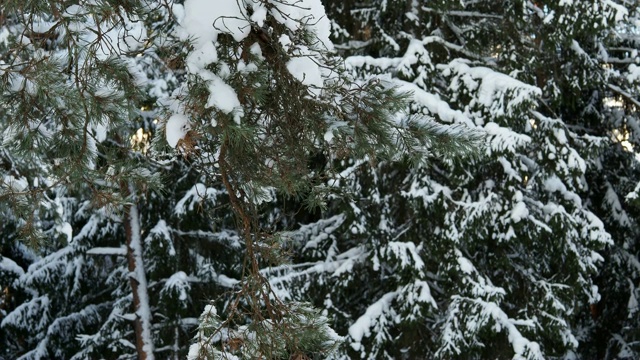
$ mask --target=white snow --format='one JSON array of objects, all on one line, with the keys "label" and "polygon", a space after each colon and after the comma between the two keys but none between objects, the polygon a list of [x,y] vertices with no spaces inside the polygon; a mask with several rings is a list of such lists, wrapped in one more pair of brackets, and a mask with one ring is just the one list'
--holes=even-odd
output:
[{"label": "white snow", "polygon": [[512,77],[485,67],[471,67],[466,61],[457,59],[446,65],[438,65],[438,68],[442,70],[444,75],[452,77],[449,89],[456,93],[463,87],[477,93],[476,99],[472,101],[470,105],[473,106],[475,101],[489,110],[495,116],[513,115],[517,109],[521,107],[525,103],[534,101],[543,93],[539,88],[522,82],[517,80]]},{"label": "white snow", "polygon": [[215,306],[211,304],[206,304],[202,314],[206,314],[208,316],[216,316],[217,314],[217,310]]},{"label": "white snow", "polygon": [[485,301],[478,299],[471,300],[482,307],[482,312],[490,316],[495,321],[498,328],[505,328],[507,331],[509,341],[515,354],[514,358],[519,359],[545,359],[538,343],[531,341],[523,336],[515,325],[525,325],[529,327],[534,327],[534,323],[514,320],[508,317],[508,315],[494,303]]},{"label": "white snow", "polygon": [[[146,29],[143,22],[135,16],[123,17],[124,24],[116,26],[109,20],[96,24],[93,17],[80,17],[78,21],[72,20],[69,25],[69,29],[78,33],[78,43],[93,47],[96,57],[101,60],[105,60],[113,56],[120,56],[137,50],[143,47],[147,39]],[[69,12],[78,13],[84,10],[82,6],[70,8]],[[89,29],[98,28],[109,29],[101,33],[100,36],[95,32]],[[69,17],[73,19],[75,17],[69,13]]]},{"label": "white snow", "polygon": [[389,323],[397,322],[401,321],[398,313],[392,306],[395,300],[402,307],[413,306],[417,309],[423,305],[419,303],[426,303],[437,309],[436,301],[432,298],[428,284],[424,281],[416,280],[415,282],[401,287],[395,291],[387,293],[367,308],[364,314],[357,319],[349,328],[349,335],[353,341],[350,345],[357,351],[361,349],[361,342],[363,338],[368,337],[372,335],[372,329],[378,333],[375,337],[379,337],[381,332],[384,332]]},{"label": "white snow", "polygon": [[358,350],[362,339],[369,336],[371,333],[370,331],[373,326],[383,320],[383,316],[390,311],[390,307],[393,300],[397,297],[398,293],[395,291],[386,294],[369,306],[363,315],[358,318],[354,324],[349,327],[349,335],[354,341],[353,348]]},{"label": "white snow", "polygon": [[[288,70],[297,80],[306,85],[321,88],[324,84],[320,69],[317,63],[311,57],[295,57],[288,61],[286,66]],[[316,89],[310,89],[313,92],[318,90]]]},{"label": "white snow", "polygon": [[[2,27],[2,29],[0,29],[0,44],[7,46],[6,45],[8,44],[8,40],[10,35],[10,33],[7,27]],[[3,71],[1,67],[0,68],[0,75],[4,74],[3,73]],[[0,65],[6,64],[2,61],[0,59]]]},{"label": "white snow", "polygon": [[438,116],[443,122],[465,124],[469,126],[474,126],[473,121],[459,110],[454,110],[450,108],[449,104],[441,99],[436,95],[425,91],[415,84],[399,80],[394,80],[394,85],[402,92],[412,93],[414,101],[418,104],[426,108],[431,115]]},{"label": "white snow", "polygon": [[472,274],[475,270],[475,268],[469,260],[464,257],[460,255],[460,256],[457,257],[457,261],[461,271],[467,274]]},{"label": "white snow", "polygon": [[127,253],[126,246],[121,246],[123,247],[98,247],[92,248],[86,251],[86,254],[95,255],[110,255],[125,256]]},{"label": "white snow", "polygon": [[[177,31],[179,36],[184,39],[194,39],[194,49],[187,56],[186,63],[189,72],[202,78],[207,82],[210,94],[205,107],[214,107],[227,114],[234,113],[234,122],[239,123],[243,115],[242,108],[234,89],[226,83],[220,76],[225,77],[223,70],[217,75],[204,68],[208,65],[218,61],[218,56],[215,44],[220,33],[229,34],[238,42],[242,41],[251,31],[251,24],[248,18],[246,6],[243,1],[231,0],[219,0],[215,1],[203,0],[186,0],[183,9],[178,4],[175,11],[181,26]],[[173,148],[184,134],[176,131],[176,137],[166,138]],[[254,15],[256,22],[264,21],[260,16],[267,13],[256,4],[253,8],[260,13]],[[183,121],[177,121],[178,125],[182,126]]]},{"label": "white snow", "polygon": [[[157,223],[149,232],[149,235],[145,238],[144,242],[145,246],[154,246],[165,247],[169,248],[165,251],[171,256],[176,256],[176,251],[173,245],[173,240],[171,234],[171,228],[166,224],[165,220],[160,219]],[[154,240],[158,238],[161,239],[154,244],[153,245]]]},{"label": "white snow", "polygon": [[428,303],[434,308],[438,307],[436,302],[432,295],[431,296],[431,291],[428,283],[424,281],[418,280],[414,283],[415,288],[413,292],[409,293],[409,300],[411,300],[411,296],[416,293],[418,294],[417,299],[419,302]]},{"label": "white snow", "polygon": [[196,342],[196,343],[190,345],[187,357],[188,360],[193,360],[200,359],[200,344]]},{"label": "white snow", "polygon": [[544,186],[546,191],[552,193],[557,191],[561,193],[565,199],[574,203],[577,208],[582,208],[582,200],[578,195],[573,192],[567,190],[566,186],[561,179],[554,175],[547,178],[544,182]]},{"label": "white snow", "polygon": [[400,267],[404,268],[408,267],[417,269],[421,269],[424,267],[424,263],[419,253],[421,249],[412,242],[391,241],[381,248],[380,251],[381,255],[392,256],[396,258],[400,263]]},{"label": "white snow", "polygon": [[511,215],[510,216],[513,222],[516,223],[522,220],[527,218],[529,214],[529,212],[525,203],[521,201],[517,202],[511,211]]},{"label": "white snow", "polygon": [[31,329],[38,330],[43,329],[50,320],[48,314],[50,314],[49,308],[51,301],[47,295],[43,295],[24,302],[2,319],[0,323],[0,328],[7,326],[9,324],[29,324]]},{"label": "white snow", "polygon": [[101,143],[106,140],[107,136],[108,128],[108,121],[105,115],[105,117],[102,122],[95,124],[93,128],[95,137],[98,142]]},{"label": "white snow", "polygon": [[330,144],[331,144],[334,137],[333,129],[329,128],[325,133],[323,137],[326,142]]},{"label": "white snow", "polygon": [[[329,39],[331,28],[320,0],[267,0],[269,6],[261,1],[220,0],[186,0],[183,6],[174,3],[174,13],[180,25],[176,32],[180,38],[193,40],[194,48],[187,56],[186,63],[189,72],[207,81],[210,94],[206,104],[208,108],[214,107],[226,114],[233,114],[234,121],[239,124],[244,114],[242,106],[234,89],[224,81],[229,74],[229,67],[225,64],[220,64],[220,71],[216,74],[206,69],[207,65],[219,61],[215,44],[219,34],[230,34],[236,42],[240,42],[246,38],[254,25],[263,26],[268,13],[293,32],[304,29],[314,34],[317,40],[308,47],[298,45],[293,53],[296,56],[287,63],[287,68],[297,80],[311,87],[310,92],[317,95],[323,84],[323,70],[317,65],[312,56],[320,56],[316,51],[331,50],[332,45]],[[185,134],[184,129],[180,129],[186,121],[175,121],[177,126],[171,126],[172,130],[167,132],[167,141],[173,148]],[[257,67],[253,64],[244,64],[238,70],[243,71],[254,71]],[[255,46],[251,46],[251,51],[255,52]],[[218,123],[213,119],[212,124]]]},{"label": "white snow", "polygon": [[2,185],[6,186],[13,191],[17,192],[21,192],[25,191],[28,187],[28,181],[27,179],[23,177],[17,178],[12,175],[5,175],[3,182],[0,185]]},{"label": "white snow", "polygon": [[252,6],[252,10],[251,21],[255,22],[259,27],[263,27],[267,14],[267,8],[265,7],[263,2],[259,1],[250,1],[250,2]]},{"label": "white snow", "polygon": [[184,16],[179,23],[185,31],[181,34],[183,38],[193,38],[195,41],[195,50],[201,49],[205,44],[217,41],[218,35],[221,33],[231,34],[236,41],[241,41],[247,36],[251,29],[250,23],[247,20],[247,15],[243,1],[231,0],[186,0],[184,4],[184,8],[176,11],[180,12],[184,11]]},{"label": "white snow", "polygon": [[2,257],[0,260],[0,270],[10,272],[20,276],[24,275],[24,269],[18,265],[12,260],[6,257]]},{"label": "white snow", "polygon": [[178,292],[178,299],[181,301],[186,301],[188,297],[188,293],[191,287],[189,281],[189,279],[186,273],[181,271],[175,273],[167,280],[163,289],[161,292],[165,292],[173,290]]},{"label": "white snow", "polygon": [[216,282],[220,285],[227,288],[232,289],[240,283],[240,281],[236,279],[231,278],[223,274],[219,274],[216,278]]},{"label": "white snow", "polygon": [[554,135],[560,145],[561,143],[562,145],[567,144],[568,141],[565,133],[563,129],[554,129]]},{"label": "white snow", "polygon": [[640,310],[638,300],[636,296],[636,288],[633,283],[631,279],[627,279],[630,287],[629,291],[630,295],[628,302],[627,307],[629,313],[628,318],[631,318]]},{"label": "white snow", "polygon": [[186,63],[188,71],[193,74],[197,74],[200,70],[206,68],[204,67],[208,65],[217,61],[218,57],[217,50],[212,42],[206,42],[200,47],[189,54],[186,59]]},{"label": "white snow", "polygon": [[195,183],[178,202],[175,207],[174,211],[176,215],[181,215],[194,210],[194,208],[199,202],[207,200],[215,204],[216,197],[221,193],[217,189],[213,188],[207,188],[204,184],[200,183]]},{"label": "white snow", "polygon": [[331,23],[325,13],[324,7],[320,0],[267,0],[273,6],[270,10],[271,15],[280,23],[284,24],[286,27],[295,32],[303,26],[309,31],[315,34],[318,40],[314,48],[320,50],[333,50],[333,45],[329,38],[331,33]]},{"label": "white snow", "polygon": [[611,0],[605,0],[604,3],[605,6],[608,7],[607,11],[609,14],[614,13],[614,18],[616,22],[620,22],[620,21],[624,20],[624,18],[628,16],[628,11],[626,7]]},{"label": "white snow", "polygon": [[628,68],[628,72],[626,75],[627,80],[631,83],[637,82],[639,80],[640,76],[640,67],[634,64],[630,64]]},{"label": "white snow", "polygon": [[490,146],[486,151],[502,151],[506,150],[510,152],[516,152],[517,148],[525,145],[531,142],[531,138],[526,135],[518,133],[508,128],[499,126],[499,125],[493,122],[489,122],[484,126],[484,130],[490,137]]},{"label": "white snow", "polygon": [[25,85],[26,79],[20,74],[18,74],[14,72],[13,72],[9,74],[9,85],[8,90],[12,92],[19,92],[23,90]]},{"label": "white snow", "polygon": [[73,230],[71,226],[68,222],[64,222],[61,224],[56,226],[56,232],[64,234],[66,237],[67,244],[71,242],[73,237]]},{"label": "white snow", "polygon": [[64,17],[68,17],[73,18],[73,17],[85,15],[87,12],[84,6],[77,5],[73,4],[66,8],[62,15]]},{"label": "white snow", "polygon": [[175,148],[180,140],[184,138],[190,128],[190,122],[188,118],[184,115],[180,114],[173,114],[167,121],[165,125],[165,134],[167,142],[172,148]]},{"label": "white snow", "polygon": [[206,106],[207,108],[214,107],[227,114],[236,111],[236,116],[234,116],[234,120],[238,123],[240,122],[240,118],[242,114],[242,107],[235,91],[231,86],[226,83],[218,76],[210,72],[201,72],[201,76],[206,80],[210,81],[208,86],[210,93]]},{"label": "white snow", "polygon": [[[151,331],[151,318],[152,320],[150,305],[147,288],[148,288],[144,265],[142,257],[143,252],[141,238],[140,218],[136,203],[129,205],[129,219],[124,220],[130,222],[131,236],[129,247],[135,262],[135,268],[130,275],[138,282],[137,293],[139,299],[139,303],[135,313],[139,317],[142,329],[143,350],[147,353],[147,359],[154,360],[153,350],[154,352],[154,346]],[[134,188],[130,187],[132,192]]]}]

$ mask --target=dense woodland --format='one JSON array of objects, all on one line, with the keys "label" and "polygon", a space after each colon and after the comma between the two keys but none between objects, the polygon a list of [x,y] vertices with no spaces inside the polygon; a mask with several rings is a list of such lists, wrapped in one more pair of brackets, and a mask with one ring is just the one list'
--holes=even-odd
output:
[{"label": "dense woodland", "polygon": [[0,359],[640,359],[640,207],[640,55],[640,19],[637,0],[1,0],[0,6]]}]

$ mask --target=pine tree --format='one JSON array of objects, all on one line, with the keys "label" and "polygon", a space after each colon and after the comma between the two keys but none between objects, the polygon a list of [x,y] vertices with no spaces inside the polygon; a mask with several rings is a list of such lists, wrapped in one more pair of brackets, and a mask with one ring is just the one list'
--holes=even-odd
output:
[{"label": "pine tree", "polygon": [[[25,294],[23,302],[2,319],[2,328],[7,331],[7,356],[27,358],[70,358],[77,347],[68,337],[96,327],[114,304],[107,294],[117,286],[111,270],[118,269],[109,261],[91,259],[91,248],[116,239],[123,219],[110,213],[109,207],[126,207],[124,224],[137,225],[135,197],[131,190],[144,186],[157,187],[157,178],[147,160],[128,148],[132,122],[139,121],[137,108],[143,99],[144,74],[137,69],[135,55],[143,52],[146,32],[143,22],[152,11],[146,4],[132,3],[114,10],[111,3],[100,2],[78,5],[35,2],[27,5],[12,1],[3,3],[2,15],[3,31],[0,91],[3,97],[2,129],[3,163],[2,197],[7,205],[2,210],[20,234],[3,240],[9,248],[16,248],[15,241],[30,239],[32,246],[40,241],[42,258],[35,258],[23,276],[10,285]],[[140,250],[135,244],[140,235],[136,229],[127,232],[125,252],[132,261],[133,303],[138,342],[151,347],[141,330],[150,328],[150,318],[145,310],[146,284]],[[138,353],[143,359],[148,351],[142,351]],[[92,272],[94,266],[102,270]]]},{"label": "pine tree", "polygon": [[[199,343],[190,354],[197,357],[214,345],[218,352],[273,358],[328,355],[338,340],[323,315],[306,303],[281,297],[266,280],[264,267],[285,257],[288,240],[282,236],[280,221],[289,221],[289,209],[280,218],[277,207],[290,202],[316,209],[341,189],[325,182],[343,159],[419,158],[438,142],[456,143],[462,139],[462,128],[449,128],[403,114],[409,98],[385,78],[354,78],[331,52],[329,25],[320,2],[258,1],[213,3],[191,0],[184,3],[96,1],[81,4],[11,1],[3,3],[0,18],[0,74],[2,154],[1,210],[4,216],[1,265],[3,294],[1,303],[2,355],[12,358],[88,358],[97,356],[147,359],[184,356],[201,308],[212,298],[224,318],[201,317]],[[220,321],[213,334],[225,335],[211,338],[209,322]]]},{"label": "pine tree", "polygon": [[[213,307],[207,307],[203,315],[197,342],[189,353],[192,358],[241,355],[246,358],[292,358],[324,354],[335,345],[324,319],[301,301],[292,301],[267,281],[265,267],[279,262],[290,241],[286,232],[293,222],[288,206],[321,209],[327,200],[341,194],[342,187],[331,185],[331,178],[338,176],[338,163],[349,158],[366,159],[373,163],[383,158],[393,162],[405,157],[418,161],[431,148],[463,153],[471,144],[456,146],[437,146],[438,141],[456,143],[469,135],[461,127],[453,128],[438,125],[419,116],[413,117],[405,113],[409,96],[386,78],[354,77],[330,51],[329,25],[320,2],[258,1],[203,10],[201,2],[189,1],[178,12],[185,16],[177,21],[185,25],[185,37],[194,36],[193,47],[184,59],[191,83],[173,95],[178,100],[170,105],[172,112],[165,126],[167,143],[193,159],[196,168],[221,180],[238,221],[247,256],[241,290],[224,304],[225,317],[219,317]],[[313,328],[298,331],[301,318]],[[200,24],[213,24],[213,29]]]},{"label": "pine tree", "polygon": [[[107,1],[81,5],[34,2],[27,8],[15,1],[2,4],[2,110],[0,114],[3,139],[3,204],[2,273],[12,274],[3,278],[2,355],[11,358],[84,358],[98,356],[124,356],[136,353],[139,358],[152,358],[154,352],[163,357],[184,357],[197,321],[198,309],[219,289],[232,286],[234,280],[221,274],[238,272],[232,253],[240,246],[228,228],[228,216],[197,211],[200,207],[212,208],[219,193],[200,184],[197,177],[181,157],[166,158],[161,165],[148,156],[149,137],[155,130],[159,111],[152,106],[158,98],[166,98],[180,77],[165,64],[176,50],[168,47],[165,32],[171,33],[172,17],[169,9],[152,3],[131,3],[121,8]],[[173,185],[169,194],[159,185],[160,173],[172,174]],[[223,251],[212,258],[210,242],[227,245]],[[188,241],[204,245],[205,251],[189,251]],[[34,251],[25,248],[25,238],[40,243]],[[218,221],[211,224],[209,216],[217,216]]]}]

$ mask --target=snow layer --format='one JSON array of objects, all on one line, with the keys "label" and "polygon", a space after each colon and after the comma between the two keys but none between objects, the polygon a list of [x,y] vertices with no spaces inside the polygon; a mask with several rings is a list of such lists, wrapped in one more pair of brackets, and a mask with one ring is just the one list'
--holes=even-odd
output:
[{"label": "snow layer", "polygon": [[[209,108],[214,107],[227,114],[231,113],[235,110],[240,114],[242,110],[241,104],[235,91],[231,86],[227,84],[219,77],[209,72],[201,72],[201,76],[206,80],[210,80],[209,87],[210,94],[206,106]],[[235,122],[240,123],[239,116],[235,116]]]},{"label": "snow layer", "polygon": [[[196,75],[207,82],[210,94],[206,104],[208,108],[214,107],[226,114],[233,113],[234,121],[239,124],[243,115],[243,110],[235,90],[225,82],[227,75],[223,70],[215,74],[208,69],[207,65],[219,61],[216,45],[219,34],[230,34],[237,43],[247,38],[253,27],[263,27],[268,14],[294,32],[304,30],[315,35],[317,41],[311,42],[310,48],[299,46],[292,50],[293,57],[287,64],[287,68],[296,79],[311,87],[311,93],[317,95],[324,82],[322,69],[313,58],[318,56],[318,51],[332,50],[333,46],[329,39],[331,27],[320,0],[267,0],[263,1],[235,0],[186,0],[184,5],[175,4],[173,11],[180,25],[176,32],[180,38],[193,40],[194,48],[187,56],[186,63],[189,73]],[[172,147],[185,135],[184,131],[167,132],[167,140]],[[177,127],[183,126],[184,121],[176,121]],[[250,64],[245,67],[249,71],[254,68]]]},{"label": "snow layer", "polygon": [[323,85],[323,81],[321,72],[318,66],[314,60],[308,57],[295,57],[290,60],[287,64],[287,68],[292,75],[298,80],[304,84],[309,86],[322,87]]},{"label": "snow layer", "polygon": [[122,246],[123,247],[97,247],[90,249],[86,251],[86,254],[95,255],[108,255],[125,256],[127,252],[126,247]]},{"label": "snow layer", "polygon": [[197,73],[200,69],[204,69],[204,67],[218,60],[217,51],[215,47],[212,42],[207,42],[197,49],[193,51],[187,56],[186,61],[187,68],[190,73]]},{"label": "snow layer", "polygon": [[542,91],[537,87],[529,85],[517,80],[512,77],[485,67],[472,67],[463,60],[454,60],[447,65],[437,66],[442,69],[445,76],[452,76],[450,88],[453,92],[457,92],[464,88],[471,90],[477,91],[477,98],[470,104],[473,106],[475,102],[490,110],[494,116],[512,115],[523,105],[534,100],[542,94]]},{"label": "snow layer", "polygon": [[270,10],[271,15],[279,22],[283,24],[292,31],[296,31],[303,27],[308,31],[314,34],[319,39],[314,49],[321,50],[333,50],[333,45],[329,38],[331,33],[331,23],[325,14],[325,10],[320,0],[268,0],[273,7]]},{"label": "snow layer", "polygon": [[185,116],[181,114],[175,114],[170,117],[165,125],[165,134],[167,142],[171,147],[175,148],[180,140],[184,138],[190,128],[190,123],[189,119]]},{"label": "snow layer", "polygon": [[143,254],[142,247],[140,222],[140,218],[136,204],[129,205],[129,219],[131,231],[131,240],[129,246],[133,254],[135,265],[134,271],[130,274],[138,283],[137,291],[139,299],[139,303],[135,313],[139,317],[142,329],[142,333],[143,349],[147,355],[147,359],[152,360],[154,359],[153,353],[154,347],[151,330],[151,318],[152,320],[150,305],[147,288],[148,288],[142,254]]},{"label": "snow layer", "polygon": [[183,302],[188,299],[188,294],[191,288],[187,274],[182,271],[173,274],[166,282],[164,287],[161,291],[161,293],[174,292],[178,293],[178,299]]},{"label": "snow layer", "polygon": [[216,42],[219,33],[226,33],[232,35],[236,41],[241,41],[247,36],[251,29],[250,25],[247,20],[246,10],[242,1],[230,0],[186,0],[184,4],[184,16],[180,22],[184,31],[182,34],[183,38],[194,38],[196,51],[200,50],[208,43]]},{"label": "snow layer", "polygon": [[383,319],[384,314],[389,312],[392,303],[399,293],[396,292],[391,292],[384,295],[377,301],[368,307],[364,314],[356,320],[354,324],[349,327],[349,334],[353,341],[352,347],[357,350],[360,348],[360,343],[363,338],[370,336],[370,330],[376,323],[380,323]]},{"label": "snow layer", "polygon": [[24,269],[18,265],[12,260],[8,258],[4,257],[0,259],[0,271],[10,272],[20,276],[24,275]]},{"label": "snow layer", "polygon": [[219,194],[218,190],[214,188],[207,188],[203,183],[197,183],[191,187],[178,202],[174,209],[175,214],[179,215],[183,215],[189,211],[193,211],[195,206],[200,202],[206,200],[210,201],[215,205],[216,198]]},{"label": "snow layer", "polygon": [[[72,5],[65,10],[63,16],[73,19],[79,19],[70,21],[68,29],[75,33],[79,34],[78,43],[92,47],[95,51],[95,56],[101,60],[105,60],[115,55],[123,55],[141,49],[144,45],[147,39],[147,33],[143,21],[134,16],[121,18],[124,22],[123,26],[116,26],[109,20],[96,24],[93,17],[89,16],[82,16],[90,12],[83,5]],[[41,28],[39,32],[43,32],[54,25],[56,23],[39,22]],[[99,35],[92,29],[96,28],[109,29]]]}]

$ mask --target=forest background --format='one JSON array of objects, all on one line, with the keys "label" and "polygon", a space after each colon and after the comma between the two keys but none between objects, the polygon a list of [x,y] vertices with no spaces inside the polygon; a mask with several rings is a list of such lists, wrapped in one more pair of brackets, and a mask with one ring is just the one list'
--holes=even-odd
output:
[{"label": "forest background", "polygon": [[639,169],[640,44],[637,0],[432,0],[2,0],[0,10],[0,359],[208,359],[212,358],[331,359],[640,359]]}]

